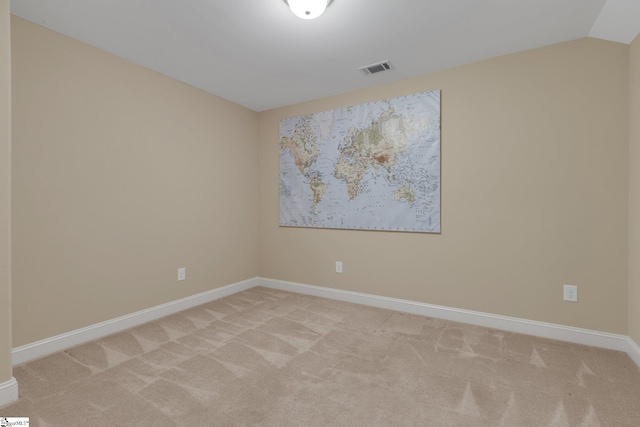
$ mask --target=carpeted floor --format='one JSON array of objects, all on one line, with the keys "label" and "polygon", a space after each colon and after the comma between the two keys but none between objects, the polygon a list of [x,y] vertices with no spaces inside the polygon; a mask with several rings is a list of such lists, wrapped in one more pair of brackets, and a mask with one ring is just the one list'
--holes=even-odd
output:
[{"label": "carpeted floor", "polygon": [[29,416],[32,426],[279,426],[463,426],[467,427],[496,426],[640,426],[640,370],[624,353],[565,343],[263,288],[255,288],[166,318],[16,367],[13,372],[19,383],[20,401],[0,409],[0,416]]}]

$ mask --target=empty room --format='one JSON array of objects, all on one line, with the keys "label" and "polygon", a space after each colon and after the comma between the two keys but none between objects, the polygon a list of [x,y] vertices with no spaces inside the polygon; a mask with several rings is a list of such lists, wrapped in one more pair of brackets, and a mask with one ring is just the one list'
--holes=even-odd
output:
[{"label": "empty room", "polygon": [[640,2],[633,0],[258,0],[250,1],[0,0],[0,425],[63,426],[551,426],[640,426]]}]

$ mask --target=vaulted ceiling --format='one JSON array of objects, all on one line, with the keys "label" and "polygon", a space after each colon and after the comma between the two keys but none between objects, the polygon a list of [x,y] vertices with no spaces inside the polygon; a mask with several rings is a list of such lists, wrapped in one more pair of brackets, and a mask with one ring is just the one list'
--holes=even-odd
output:
[{"label": "vaulted ceiling", "polygon": [[[13,0],[11,9],[13,14],[254,110],[260,111],[402,79],[501,55],[590,36],[629,44],[640,31],[640,0],[335,0],[321,17],[314,20],[302,20],[292,14],[283,0]],[[394,66],[393,70],[366,76],[357,68],[388,59]]]}]

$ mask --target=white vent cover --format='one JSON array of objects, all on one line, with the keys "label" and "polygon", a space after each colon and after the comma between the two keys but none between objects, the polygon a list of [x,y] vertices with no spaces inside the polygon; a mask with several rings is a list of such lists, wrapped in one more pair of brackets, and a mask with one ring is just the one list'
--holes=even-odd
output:
[{"label": "white vent cover", "polygon": [[388,61],[384,61],[378,63],[372,64],[358,68],[363,74],[368,75],[377,73],[394,69],[393,65]]}]

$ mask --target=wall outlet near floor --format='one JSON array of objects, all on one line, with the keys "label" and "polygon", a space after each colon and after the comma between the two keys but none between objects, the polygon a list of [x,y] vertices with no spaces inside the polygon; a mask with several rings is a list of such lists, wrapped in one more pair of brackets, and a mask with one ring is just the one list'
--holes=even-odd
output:
[{"label": "wall outlet near floor", "polygon": [[183,267],[178,269],[178,281],[182,281],[186,279],[186,268]]},{"label": "wall outlet near floor", "polygon": [[578,290],[577,286],[564,284],[564,301],[573,302],[578,302]]},{"label": "wall outlet near floor", "polygon": [[342,262],[338,261],[336,261],[336,273],[342,273],[343,271],[343,269]]}]

